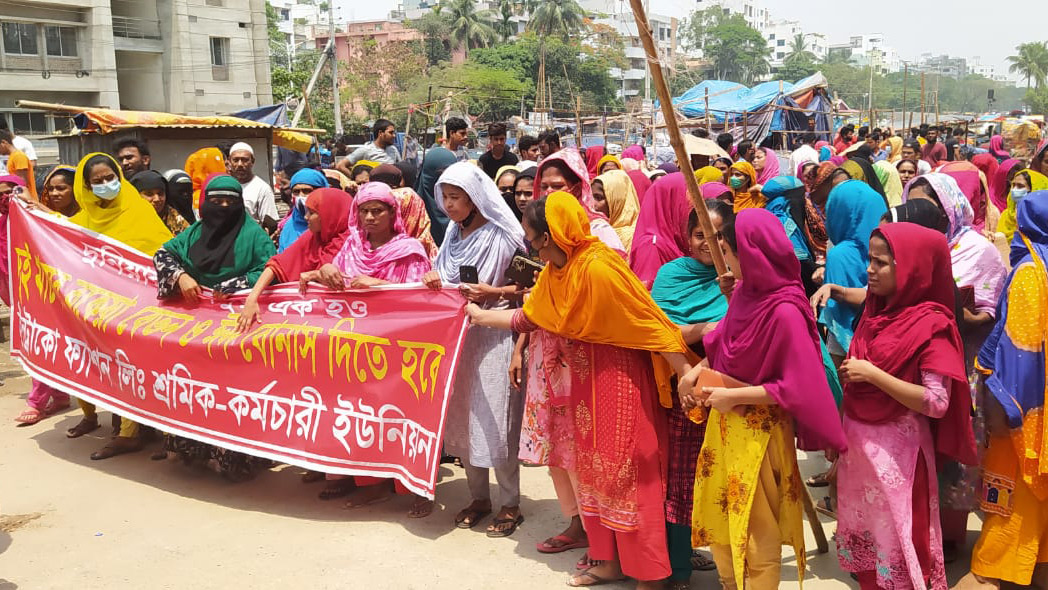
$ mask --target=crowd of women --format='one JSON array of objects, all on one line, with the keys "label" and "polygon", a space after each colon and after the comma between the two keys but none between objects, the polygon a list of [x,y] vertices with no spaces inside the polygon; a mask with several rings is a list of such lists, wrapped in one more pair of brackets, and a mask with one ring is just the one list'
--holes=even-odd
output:
[{"label": "crowd of women", "polygon": [[[244,187],[224,169],[224,153],[211,147],[188,174],[140,172],[128,180],[114,157],[99,153],[51,171],[30,207],[60,216],[154,257],[159,299],[246,296],[238,321],[240,331],[265,320],[259,304],[271,284],[314,282],[337,291],[419,281],[430,288],[458,286],[470,322],[447,413],[443,450],[464,468],[470,497],[453,523],[471,529],[488,519],[487,536],[508,537],[522,524],[520,464],[547,466],[567,526],[535,547],[541,554],[586,548],[568,585],[585,587],[632,577],[640,588],[688,588],[693,568],[716,570],[723,588],[776,588],[781,580],[782,545],[793,546],[799,577],[805,576],[804,514],[810,488],[824,491],[817,508],[835,519],[839,565],[865,588],[947,588],[944,563],[967,556],[965,541],[970,512],[982,511],[982,532],[971,553],[970,587],[1048,582],[1048,422],[1044,420],[1048,326],[1048,141],[1028,164],[1011,156],[996,137],[987,153],[921,166],[923,147],[916,138],[893,137],[805,144],[784,171],[775,151],[743,142],[694,172],[713,227],[700,223],[683,174],[672,161],[651,169],[641,145],[610,156],[601,147],[548,152],[536,166],[505,166],[493,177],[440,146],[427,151],[421,165],[368,165],[355,180],[333,170],[306,167],[282,176],[288,211],[276,227],[264,227],[245,209]],[[163,446],[152,458],[206,464],[235,482],[270,466],[266,461],[178,436],[163,435]],[[319,497],[363,507],[408,492],[388,480],[306,473],[305,481],[327,480]],[[32,424],[69,407],[68,394],[35,380],[19,423]],[[149,430],[116,417],[113,439],[93,459],[140,450]],[[826,473],[802,481],[797,450],[826,453]],[[74,439],[101,427],[93,407],[82,402],[83,419],[66,433]],[[22,179],[0,176],[0,214],[5,218]],[[407,516],[427,517],[434,502],[417,496]],[[535,276],[507,273],[521,259]],[[492,501],[488,480],[493,470],[498,496]],[[728,268],[717,271],[714,254],[722,254]],[[712,561],[693,549],[709,547]]]}]

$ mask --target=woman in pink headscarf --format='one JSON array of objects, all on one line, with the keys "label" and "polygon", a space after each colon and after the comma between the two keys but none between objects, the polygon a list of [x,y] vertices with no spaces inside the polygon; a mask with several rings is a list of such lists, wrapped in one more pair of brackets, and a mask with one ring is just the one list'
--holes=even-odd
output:
[{"label": "woman in pink headscarf", "polygon": [[989,181],[989,197],[994,206],[1001,212],[1004,212],[1008,206],[1007,200],[1011,185],[1011,181],[1015,174],[1024,168],[1022,160],[1014,159],[1007,159],[1000,163],[993,175],[987,177]]},{"label": "woman in pink headscarf", "polygon": [[687,232],[688,217],[692,208],[683,174],[678,172],[658,178],[651,188],[638,217],[629,258],[630,267],[642,282],[650,288],[660,268],[669,261],[688,255],[690,248]]},{"label": "woman in pink headscarf", "polygon": [[576,149],[565,148],[543,159],[536,171],[536,182],[540,185],[535,198],[537,199],[559,190],[571,193],[580,201],[590,220],[591,233],[614,250],[625,255],[626,251],[607,218],[596,211],[596,207],[586,165]]},{"label": "woman in pink headscarf", "polygon": [[987,179],[975,165],[967,161],[956,161],[947,163],[940,167],[938,171],[951,177],[955,180],[971,206],[974,216],[971,226],[978,232],[982,232],[985,225],[987,209]]},{"label": "woman in pink headscarf", "polygon": [[1002,163],[1010,157],[1009,151],[1004,148],[1004,138],[1000,135],[995,135],[991,137],[989,145],[989,154],[993,156],[999,163]]},{"label": "woman in pink headscarf", "polygon": [[642,205],[647,192],[653,183],[644,172],[638,169],[634,170],[628,170],[627,173],[633,183],[636,190],[638,198]]},{"label": "woman in pink headscarf", "polygon": [[604,146],[591,146],[585,151],[586,167],[588,175],[588,180],[595,179],[600,172],[599,169],[600,160],[604,157]]},{"label": "woman in pink headscarf", "polygon": [[753,163],[753,165],[757,173],[757,183],[762,185],[769,180],[779,175],[781,169],[781,165],[775,152],[768,148],[759,148],[756,152]]},{"label": "woman in pink headscarf", "polygon": [[645,156],[643,148],[639,145],[634,144],[628,147],[621,153],[620,159],[629,158],[636,160],[641,163],[645,162]]}]

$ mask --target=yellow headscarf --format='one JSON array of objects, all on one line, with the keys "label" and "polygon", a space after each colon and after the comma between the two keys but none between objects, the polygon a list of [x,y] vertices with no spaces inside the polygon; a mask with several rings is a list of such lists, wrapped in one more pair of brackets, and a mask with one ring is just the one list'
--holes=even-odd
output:
[{"label": "yellow headscarf", "polygon": [[872,165],[884,190],[889,207],[894,207],[901,204],[901,198],[904,190],[899,173],[896,166],[885,160],[881,160]]},{"label": "yellow headscarf", "polygon": [[541,328],[566,338],[646,351],[686,353],[687,349],[678,326],[674,325],[653,300],[649,292],[630,269],[623,258],[591,235],[587,214],[574,196],[559,190],[546,198],[545,215],[553,241],[568,255],[568,262],[560,269],[549,263],[540,273],[538,280],[524,306],[525,316]]},{"label": "yellow headscarf", "polygon": [[[75,198],[81,210],[70,218],[72,222],[86,229],[105,235],[145,254],[151,256],[167,241],[174,237],[160,219],[152,205],[140,196],[136,189],[123,176],[120,166],[110,155],[96,152],[86,155],[77,166],[73,188]],[[121,183],[120,192],[113,200],[105,201],[94,195],[88,183],[85,167],[88,161],[95,156],[103,156],[109,159]]]},{"label": "yellow headscarf", "polygon": [[[1005,235],[1008,244],[1011,243],[1017,228],[1016,205],[1012,198],[1010,188],[1007,198],[1007,206],[1005,210],[1001,212],[1000,218],[997,227],[997,231]],[[1030,192],[1042,190],[1048,190],[1048,177],[1031,169],[1023,169],[1015,174],[1026,173],[1030,179]]]},{"label": "yellow headscarf", "polygon": [[763,194],[755,195],[748,189],[756,185],[757,175],[755,169],[749,162],[742,160],[731,165],[731,170],[739,170],[748,176],[750,180],[749,185],[745,190],[733,190],[733,208],[736,213],[744,209],[753,208],[763,208],[766,200]]},{"label": "yellow headscarf", "polygon": [[611,154],[607,154],[598,160],[597,167],[598,175],[600,175],[603,167],[605,163],[610,162],[614,162],[616,165],[618,170],[623,170],[623,166],[621,162],[617,156]]},{"label": "yellow headscarf", "polygon": [[509,171],[513,171],[519,173],[519,168],[514,165],[506,165],[499,168],[496,173],[493,180],[497,183],[499,179],[505,172]]},{"label": "yellow headscarf", "polygon": [[609,222],[625,247],[625,251],[630,251],[636,224],[639,213],[640,205],[634,184],[626,173],[622,169],[609,171],[598,176],[594,181],[601,181],[609,211]]},{"label": "yellow headscarf", "polygon": [[860,180],[860,181],[868,183],[868,180],[865,176],[865,171],[858,163],[851,159],[848,159],[840,165],[840,168],[846,171],[852,179]]},{"label": "yellow headscarf", "polygon": [[719,169],[713,166],[706,166],[694,171],[694,175],[698,185],[700,186],[710,182],[724,182],[724,173]]},{"label": "yellow headscarf", "polygon": [[893,164],[901,159],[901,151],[904,141],[901,137],[893,135],[887,140],[890,147],[890,152],[887,159],[887,161]]}]

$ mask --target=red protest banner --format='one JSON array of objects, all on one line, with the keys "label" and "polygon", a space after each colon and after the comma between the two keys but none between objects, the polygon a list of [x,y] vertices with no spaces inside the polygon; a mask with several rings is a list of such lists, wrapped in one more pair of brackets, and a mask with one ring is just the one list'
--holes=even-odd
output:
[{"label": "red protest banner", "polygon": [[262,299],[264,321],[242,335],[235,330],[242,295],[220,304],[206,296],[198,306],[157,300],[156,275],[151,259],[118,243],[55,218],[12,205],[9,224],[12,353],[32,376],[76,396],[163,431],[327,473],[395,477],[416,493],[433,497],[448,398],[466,327],[463,298],[454,290],[432,291],[418,285],[336,292],[318,288],[302,296],[295,285],[271,289]]}]

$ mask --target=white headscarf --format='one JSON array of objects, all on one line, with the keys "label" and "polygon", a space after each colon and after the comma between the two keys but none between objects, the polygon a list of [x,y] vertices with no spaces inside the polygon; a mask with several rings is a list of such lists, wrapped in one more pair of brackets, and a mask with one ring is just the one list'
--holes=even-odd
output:
[{"label": "white headscarf", "polygon": [[442,213],[447,214],[443,201],[442,186],[446,184],[457,186],[465,191],[487,223],[464,238],[460,238],[461,230],[457,223],[450,223],[434,265],[444,282],[459,283],[459,267],[467,265],[477,267],[480,281],[497,287],[505,283],[504,274],[517,250],[524,250],[524,230],[492,179],[478,167],[468,162],[459,162],[448,167],[439,178],[435,186],[435,200]]}]

